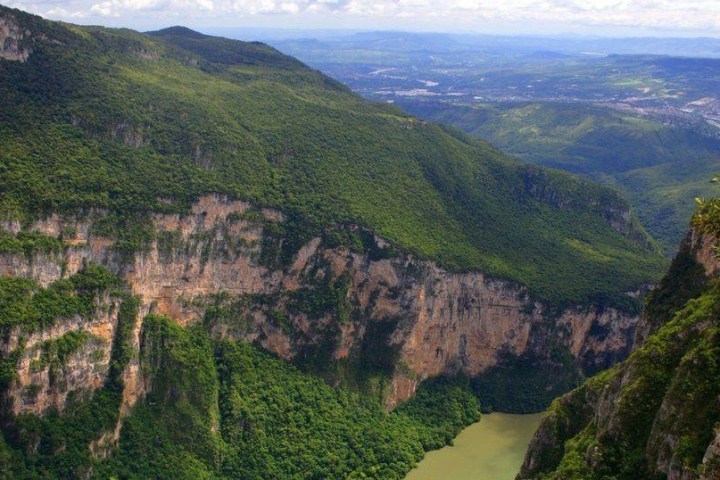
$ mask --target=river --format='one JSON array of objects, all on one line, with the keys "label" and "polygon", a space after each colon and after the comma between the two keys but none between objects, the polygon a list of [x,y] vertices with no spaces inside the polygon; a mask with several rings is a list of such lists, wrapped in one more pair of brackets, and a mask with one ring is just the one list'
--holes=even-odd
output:
[{"label": "river", "polygon": [[454,440],[454,445],[427,453],[424,459],[406,476],[405,480],[513,480],[519,471],[528,445],[542,418],[542,414],[524,415],[515,415],[499,413],[482,415],[482,420],[463,430]]}]

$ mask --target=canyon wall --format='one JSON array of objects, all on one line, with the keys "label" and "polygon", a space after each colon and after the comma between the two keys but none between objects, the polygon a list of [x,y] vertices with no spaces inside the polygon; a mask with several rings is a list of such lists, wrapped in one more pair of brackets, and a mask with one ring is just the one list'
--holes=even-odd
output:
[{"label": "canyon wall", "polygon": [[[329,247],[324,239],[312,238],[295,253],[292,261],[281,266],[272,260],[273,242],[268,240],[268,228],[286,221],[281,214],[215,195],[201,198],[187,215],[157,215],[153,217],[157,238],[150,247],[129,259],[115,251],[110,240],[93,234],[91,224],[103,212],[93,212],[83,219],[51,217],[30,228],[63,240],[65,247],[62,254],[0,255],[0,275],[33,278],[44,286],[73,274],[89,263],[100,264],[119,274],[142,303],[133,334],[133,348],[138,348],[143,315],[151,313],[165,314],[184,326],[204,321],[218,338],[240,338],[258,343],[271,352],[294,363],[312,362],[316,366],[343,362],[386,374],[391,379],[383,394],[389,409],[410,397],[425,378],[461,372],[476,376],[498,363],[502,355],[519,356],[530,353],[549,358],[549,350],[558,346],[569,350],[579,366],[595,370],[623,358],[631,348],[638,317],[604,306],[571,306],[559,312],[534,300],[521,285],[492,279],[480,273],[449,273],[432,262],[394,253],[384,241],[373,236],[370,250],[354,250],[346,246]],[[27,340],[25,353],[18,365],[18,383],[8,391],[14,413],[29,411],[38,413],[51,406],[63,410],[63,398],[74,389],[92,390],[102,384],[114,327],[112,312],[85,325],[70,319]],[[30,373],[34,344],[61,336],[73,329],[88,330],[93,336],[94,347],[75,351],[64,367],[66,392],[57,394],[43,372]],[[126,405],[131,407],[143,390],[137,361],[132,361],[125,371]],[[31,403],[22,398],[29,382],[40,390]],[[18,233],[20,224],[9,222],[3,227]],[[8,338],[3,348],[9,353],[13,339]],[[89,355],[99,360],[91,366]],[[285,241],[276,238],[275,247]]]},{"label": "canyon wall", "polygon": [[8,15],[4,16],[0,16],[0,59],[25,62],[31,53],[31,49],[26,44],[30,38],[30,31],[20,26],[13,15]]},{"label": "canyon wall", "polygon": [[645,313],[639,324],[636,346],[629,358],[611,370],[590,379],[580,388],[556,400],[548,411],[530,445],[518,479],[556,480],[614,478],[665,478],[669,480],[707,480],[720,478],[719,435],[716,422],[720,415],[720,388],[717,383],[716,355],[718,346],[717,323],[720,298],[717,288],[717,274],[720,269],[720,258],[716,255],[718,239],[693,230],[687,235],[667,275],[649,298]]}]

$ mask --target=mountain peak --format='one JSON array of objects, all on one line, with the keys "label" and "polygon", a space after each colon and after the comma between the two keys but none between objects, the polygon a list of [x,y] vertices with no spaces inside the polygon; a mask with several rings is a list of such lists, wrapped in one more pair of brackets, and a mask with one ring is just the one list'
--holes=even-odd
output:
[{"label": "mountain peak", "polygon": [[203,39],[209,36],[201,33],[184,26],[176,25],[163,29],[155,31],[146,32],[146,34],[154,36],[172,36],[189,38],[198,39]]}]

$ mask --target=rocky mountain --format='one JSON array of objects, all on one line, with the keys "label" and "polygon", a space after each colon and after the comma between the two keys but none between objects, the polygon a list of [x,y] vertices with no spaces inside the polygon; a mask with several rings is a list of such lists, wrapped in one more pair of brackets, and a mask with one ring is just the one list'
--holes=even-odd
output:
[{"label": "rocky mountain", "polygon": [[695,227],[685,239],[668,273],[650,297],[640,325],[635,349],[627,360],[588,381],[581,387],[554,402],[531,444],[519,477],[523,479],[686,479],[714,479],[720,477],[717,423],[720,419],[718,371],[718,323],[720,304],[717,276],[720,266],[716,253],[718,240],[716,200],[705,205],[695,219]]},{"label": "rocky mountain", "polygon": [[0,7],[0,211],[3,221],[0,233],[0,465],[15,478],[169,478],[401,478],[427,449],[440,447],[479,415],[478,398],[489,409],[536,410],[589,374],[623,359],[630,351],[638,322],[640,298],[663,266],[662,256],[616,192],[566,174],[519,164],[462,133],[421,122],[389,107],[365,102],[341,85],[262,44],[228,41],[177,27],[150,34],[53,23]]}]

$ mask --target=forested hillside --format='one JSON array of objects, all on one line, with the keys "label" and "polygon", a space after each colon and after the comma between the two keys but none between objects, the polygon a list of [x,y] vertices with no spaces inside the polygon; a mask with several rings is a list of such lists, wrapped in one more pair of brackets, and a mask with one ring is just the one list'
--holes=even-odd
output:
[{"label": "forested hillside", "polygon": [[453,105],[449,103],[411,100],[397,103],[408,112],[431,120],[452,125],[486,140],[503,151],[521,160],[581,174],[614,187],[623,192],[635,209],[643,224],[668,255],[674,254],[694,209],[694,198],[711,195],[713,186],[707,181],[720,167],[720,140],[702,135],[697,129],[666,125],[659,121],[599,106],[545,102],[526,102],[467,105]]},{"label": "forested hillside", "polygon": [[718,282],[717,242],[720,231],[720,204],[714,199],[702,202],[693,220],[693,230],[685,239],[666,276],[649,298],[638,338],[639,344],[628,360],[589,380],[580,388],[554,401],[532,443],[519,478],[551,480],[587,480],[611,478],[622,480],[673,478],[710,480],[720,476],[720,439],[717,428],[720,417],[717,401],[720,390],[718,366],[720,359],[718,320],[720,316],[720,293]]},{"label": "forested hillside", "polygon": [[175,27],[149,36],[128,31],[60,26],[14,11],[13,16],[31,32],[20,40],[32,52],[26,61],[3,61],[0,65],[0,137],[4,167],[0,177],[0,214],[26,223],[53,212],[74,212],[96,208],[108,209],[110,217],[95,229],[119,238],[120,249],[137,250],[153,238],[146,228],[149,212],[184,212],[201,193],[224,192],[289,213],[294,230],[286,248],[293,249],[328,225],[350,222],[364,225],[395,244],[457,270],[477,269],[525,284],[541,297],[560,301],[585,299],[589,293],[626,290],[657,277],[662,261],[636,221],[628,215],[628,204],[613,191],[558,172],[520,165],[471,137],[414,119],[393,108],[365,102],[334,81],[267,46],[213,38]]},{"label": "forested hillside", "polygon": [[[563,172],[518,163],[463,132],[423,122],[391,107],[367,102],[336,82],[265,45],[209,37],[178,26],[150,34],[56,23],[0,6],[0,428],[0,468],[15,478],[402,478],[426,450],[447,444],[463,426],[479,419],[479,398],[489,398],[487,408],[535,411],[591,373],[625,358],[632,342],[643,292],[658,276],[665,261],[617,192]],[[527,371],[545,372],[529,383]]]}]

